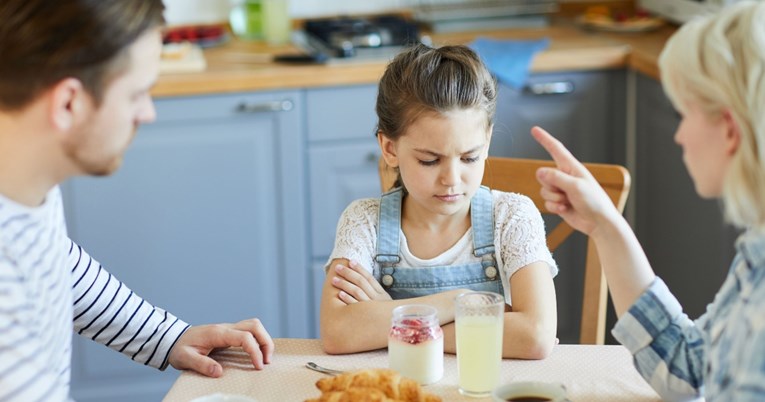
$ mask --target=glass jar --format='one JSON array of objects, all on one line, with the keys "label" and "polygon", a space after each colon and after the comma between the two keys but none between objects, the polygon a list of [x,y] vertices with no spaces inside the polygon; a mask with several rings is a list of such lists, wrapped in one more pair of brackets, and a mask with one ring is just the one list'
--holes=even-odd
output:
[{"label": "glass jar", "polygon": [[289,14],[289,9],[288,0],[263,0],[263,30],[266,41],[271,45],[283,45],[289,43],[291,34],[291,22]]},{"label": "glass jar", "polygon": [[423,385],[437,382],[443,377],[444,365],[443,333],[438,320],[437,311],[434,307],[426,305],[403,305],[394,309],[388,341],[389,367],[399,372],[402,376],[410,378]]}]

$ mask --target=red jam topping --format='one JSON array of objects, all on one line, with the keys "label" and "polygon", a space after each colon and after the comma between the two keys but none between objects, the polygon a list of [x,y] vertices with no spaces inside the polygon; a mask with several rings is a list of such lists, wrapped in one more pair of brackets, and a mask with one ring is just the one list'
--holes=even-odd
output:
[{"label": "red jam topping", "polygon": [[431,340],[438,339],[443,336],[440,326],[436,325],[430,325],[422,320],[418,319],[404,319],[399,323],[397,323],[392,326],[388,337],[411,344],[417,344]]}]

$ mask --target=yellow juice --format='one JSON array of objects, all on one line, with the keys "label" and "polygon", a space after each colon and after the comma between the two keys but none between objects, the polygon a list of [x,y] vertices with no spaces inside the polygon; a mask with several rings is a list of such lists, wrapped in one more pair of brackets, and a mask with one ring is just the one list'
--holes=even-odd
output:
[{"label": "yellow juice", "polygon": [[269,44],[276,45],[282,45],[290,42],[291,26],[291,22],[289,14],[288,0],[263,0],[263,16],[264,14],[263,28],[265,37]]},{"label": "yellow juice", "polygon": [[478,396],[490,393],[492,389],[498,385],[502,352],[503,316],[471,316],[459,317],[456,322],[456,339],[459,385],[460,391],[465,394]]}]

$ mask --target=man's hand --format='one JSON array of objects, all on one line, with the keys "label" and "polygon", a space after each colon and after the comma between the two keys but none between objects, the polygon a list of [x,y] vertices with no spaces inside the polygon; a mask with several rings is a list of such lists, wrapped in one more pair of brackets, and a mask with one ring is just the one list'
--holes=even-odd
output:
[{"label": "man's hand", "polygon": [[332,286],[339,290],[338,298],[347,305],[357,302],[375,300],[391,300],[390,296],[367,270],[354,261],[350,261],[348,265],[337,264],[332,268],[336,274],[332,279]]},{"label": "man's hand", "polygon": [[215,324],[190,327],[178,340],[171,350],[168,360],[173,367],[180,370],[190,369],[207,376],[216,378],[222,375],[222,366],[207,355],[215,348],[240,347],[249,354],[256,370],[262,370],[265,364],[270,364],[274,348],[274,342],[259,319],[249,319],[233,324]]}]

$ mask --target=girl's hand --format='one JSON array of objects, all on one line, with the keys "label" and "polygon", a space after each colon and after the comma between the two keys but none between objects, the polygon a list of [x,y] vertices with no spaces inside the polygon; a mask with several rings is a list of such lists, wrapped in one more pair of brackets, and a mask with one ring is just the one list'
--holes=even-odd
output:
[{"label": "girl's hand", "polygon": [[590,236],[602,222],[615,214],[619,215],[618,211],[610,200],[605,192],[589,172],[560,142],[540,127],[533,127],[531,132],[536,141],[541,144],[557,164],[557,168],[540,168],[537,172],[537,179],[542,185],[541,194],[545,201],[545,207],[552,212],[556,213],[575,229]]},{"label": "girl's hand", "polygon": [[350,261],[348,266],[338,264],[334,268],[337,275],[332,278],[332,286],[339,290],[338,298],[347,305],[358,302],[374,300],[391,300],[390,296],[367,270],[354,261]]}]

